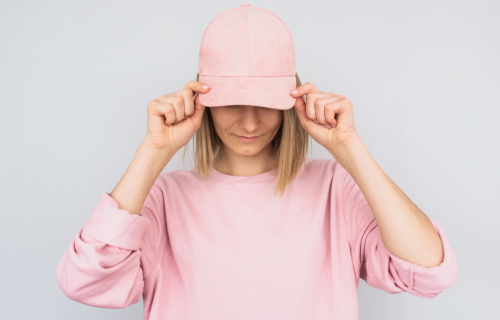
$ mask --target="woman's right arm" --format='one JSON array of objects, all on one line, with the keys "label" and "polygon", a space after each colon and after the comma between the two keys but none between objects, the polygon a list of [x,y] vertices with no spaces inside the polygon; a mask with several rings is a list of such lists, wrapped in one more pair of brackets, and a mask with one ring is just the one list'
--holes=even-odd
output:
[{"label": "woman's right arm", "polygon": [[198,96],[194,102],[192,92],[207,92],[202,83],[190,81],[184,89],[155,99],[148,104],[148,130],[131,163],[112,193],[103,192],[93,212],[84,225],[72,239],[68,248],[57,267],[57,280],[64,293],[71,299],[91,306],[107,308],[122,308],[138,302],[142,295],[145,281],[155,272],[163,241],[167,231],[165,217],[165,205],[162,190],[156,182],[161,172],[177,151],[189,141],[200,125],[204,107],[199,102]]},{"label": "woman's right arm", "polygon": [[157,154],[145,144],[141,144],[125,174],[111,194],[106,192],[102,194],[96,207],[79,232],[73,237],[67,250],[57,267],[57,280],[64,293],[71,299],[87,305],[106,308],[123,308],[140,301],[144,285],[144,280],[151,275],[166,231],[163,197],[158,185],[153,185],[160,172],[172,157],[172,154]]}]

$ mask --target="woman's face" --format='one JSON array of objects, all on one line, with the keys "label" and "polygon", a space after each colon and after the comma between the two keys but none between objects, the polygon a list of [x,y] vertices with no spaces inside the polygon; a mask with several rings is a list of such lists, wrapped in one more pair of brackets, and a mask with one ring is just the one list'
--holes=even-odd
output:
[{"label": "woman's face", "polygon": [[[279,129],[283,118],[283,111],[264,107],[244,105],[233,105],[229,106],[209,107],[217,134],[226,146],[234,152],[241,155],[254,155],[258,153],[271,143]],[[253,139],[242,139],[245,137],[257,137]]]}]

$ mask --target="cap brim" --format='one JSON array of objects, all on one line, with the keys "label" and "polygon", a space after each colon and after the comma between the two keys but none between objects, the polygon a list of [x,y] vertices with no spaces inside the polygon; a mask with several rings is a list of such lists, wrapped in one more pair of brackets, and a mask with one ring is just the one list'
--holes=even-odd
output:
[{"label": "cap brim", "polygon": [[199,75],[198,81],[210,86],[210,91],[206,93],[199,92],[199,100],[202,105],[207,106],[246,105],[260,106],[274,109],[285,110],[290,109],[294,106],[296,99],[290,95],[291,91],[296,88],[296,76],[234,76],[217,76]]}]

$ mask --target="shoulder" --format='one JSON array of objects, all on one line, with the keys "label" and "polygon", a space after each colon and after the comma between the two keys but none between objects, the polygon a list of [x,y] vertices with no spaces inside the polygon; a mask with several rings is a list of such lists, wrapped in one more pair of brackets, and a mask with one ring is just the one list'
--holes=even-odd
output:
[{"label": "shoulder", "polygon": [[155,187],[162,190],[186,188],[195,188],[199,183],[200,179],[197,175],[193,170],[173,170],[173,171],[162,173],[160,174],[155,182]]},{"label": "shoulder", "polygon": [[304,164],[304,176],[309,177],[313,177],[318,178],[320,177],[325,178],[332,179],[336,181],[343,181],[345,177],[348,172],[334,159],[307,159]]}]

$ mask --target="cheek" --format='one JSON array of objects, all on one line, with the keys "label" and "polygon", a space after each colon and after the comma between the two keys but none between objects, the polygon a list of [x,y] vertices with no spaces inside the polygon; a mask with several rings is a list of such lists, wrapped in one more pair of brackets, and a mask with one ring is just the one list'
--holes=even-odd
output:
[{"label": "cheek", "polygon": [[266,123],[266,125],[269,129],[270,128],[278,129],[281,124],[283,120],[283,113],[280,109],[278,112],[270,112],[263,117],[262,120],[263,118]]},{"label": "cheek", "polygon": [[211,109],[211,113],[214,126],[219,136],[223,136],[225,133],[227,128],[231,127],[233,125],[234,121],[234,115],[221,108],[214,108],[218,110],[213,111],[213,109]]}]

